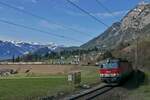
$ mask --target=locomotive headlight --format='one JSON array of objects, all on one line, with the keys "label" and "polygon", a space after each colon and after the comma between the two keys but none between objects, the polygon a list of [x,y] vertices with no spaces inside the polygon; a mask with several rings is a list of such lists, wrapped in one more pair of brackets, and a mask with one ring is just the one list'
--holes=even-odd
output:
[{"label": "locomotive headlight", "polygon": [[117,75],[115,74],[111,74],[112,77],[115,77]]},{"label": "locomotive headlight", "polygon": [[119,74],[117,73],[112,74],[113,77],[119,76]]},{"label": "locomotive headlight", "polygon": [[100,74],[101,77],[105,76],[103,75],[105,74]]},{"label": "locomotive headlight", "polygon": [[117,76],[116,72],[114,75],[115,76]]}]

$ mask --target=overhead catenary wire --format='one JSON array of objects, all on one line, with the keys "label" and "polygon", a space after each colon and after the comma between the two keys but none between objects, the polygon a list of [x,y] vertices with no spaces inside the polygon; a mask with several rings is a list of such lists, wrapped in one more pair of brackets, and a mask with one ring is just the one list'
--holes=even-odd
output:
[{"label": "overhead catenary wire", "polygon": [[77,8],[81,11],[86,14],[99,23],[104,25],[104,26],[108,28],[110,26],[108,25],[96,17],[86,10],[82,8],[73,2],[69,0],[66,0],[68,3]]},{"label": "overhead catenary wire", "polygon": [[116,15],[115,17],[112,11],[108,8],[99,0],[95,0],[97,3],[99,5],[109,13],[115,18],[117,19]]},{"label": "overhead catenary wire", "polygon": [[[97,3],[109,13],[115,18],[118,19],[116,16],[114,16],[113,12],[108,8],[104,5],[103,4],[100,0],[96,0]],[[117,32],[121,32],[120,31],[122,32],[121,27],[118,31],[114,26],[113,29],[114,30]],[[122,39],[124,36],[123,34],[120,40],[122,40]]]},{"label": "overhead catenary wire", "polygon": [[67,26],[64,25],[56,22],[54,22],[46,18],[32,13],[23,9],[20,9],[14,6],[7,3],[3,2],[0,1],[0,4],[8,7],[15,10],[20,12],[31,16],[38,19],[44,20],[50,23],[52,23],[59,26],[63,27],[65,29],[71,30],[71,31],[85,35],[89,36],[89,37],[93,36],[91,34],[83,32],[74,28]]},{"label": "overhead catenary wire", "polygon": [[[77,8],[81,11],[89,16],[93,19],[100,23],[101,25],[102,23],[105,27],[109,28],[111,27],[104,22],[96,17],[86,10],[82,8],[73,2],[69,0],[65,0],[72,5]],[[115,27],[112,27],[113,30],[118,31]],[[119,29],[119,31],[120,31],[120,30]]]},{"label": "overhead catenary wire", "polygon": [[26,26],[22,24],[18,24],[13,22],[7,21],[9,20],[4,20],[0,19],[0,22],[3,23],[11,25],[18,27],[19,27],[30,30],[39,32],[47,34],[52,36],[59,37],[60,38],[69,40],[77,42],[82,43],[82,41],[74,39],[75,38],[68,37],[61,35],[56,34],[48,32],[49,31],[46,31],[32,27]]},{"label": "overhead catenary wire", "polygon": [[[103,4],[100,0],[95,0],[97,3],[98,4],[103,8],[110,14],[115,18],[118,19],[116,16],[114,16],[113,12],[108,8],[104,5]],[[116,30],[117,29],[113,27],[113,30],[119,31],[118,32],[122,29],[117,30]]]}]

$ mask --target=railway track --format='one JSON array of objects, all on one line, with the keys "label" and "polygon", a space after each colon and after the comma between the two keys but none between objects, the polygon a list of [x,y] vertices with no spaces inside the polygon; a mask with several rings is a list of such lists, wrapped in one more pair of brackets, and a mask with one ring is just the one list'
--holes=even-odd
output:
[{"label": "railway track", "polygon": [[91,89],[89,89],[85,91],[81,91],[81,92],[71,96],[65,98],[62,100],[91,100],[97,97],[98,96],[99,96],[109,91],[117,86],[118,85],[101,85],[96,87],[95,87]]}]

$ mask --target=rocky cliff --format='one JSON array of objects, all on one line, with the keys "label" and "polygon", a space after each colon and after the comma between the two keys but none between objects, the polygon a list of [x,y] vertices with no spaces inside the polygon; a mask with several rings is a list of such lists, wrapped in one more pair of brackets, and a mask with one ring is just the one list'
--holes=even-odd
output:
[{"label": "rocky cliff", "polygon": [[81,48],[90,48],[95,47],[106,48],[111,49],[109,48],[114,48],[120,44],[121,43],[130,42],[134,40],[135,38],[140,37],[141,39],[145,37],[150,37],[150,4],[141,4],[139,5],[138,5],[127,13],[127,15],[119,22],[117,22],[115,23],[100,35],[97,37],[82,45]]}]

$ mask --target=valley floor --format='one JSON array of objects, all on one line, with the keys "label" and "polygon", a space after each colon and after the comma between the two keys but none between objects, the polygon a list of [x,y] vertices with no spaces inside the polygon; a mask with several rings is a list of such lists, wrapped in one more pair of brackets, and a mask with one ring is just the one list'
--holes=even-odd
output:
[{"label": "valley floor", "polygon": [[[28,74],[19,73],[19,74],[0,78],[0,100],[36,100],[44,96],[56,96],[62,93],[64,94],[72,92],[76,90],[73,85],[69,84],[68,83],[67,78],[67,74],[61,74],[63,73],[53,75],[47,74],[41,75],[36,74],[32,74],[28,75]],[[81,77],[82,81],[81,84],[94,84],[98,82],[99,82],[98,68],[97,67],[89,66],[81,66],[80,68],[79,66],[81,73]]]}]

